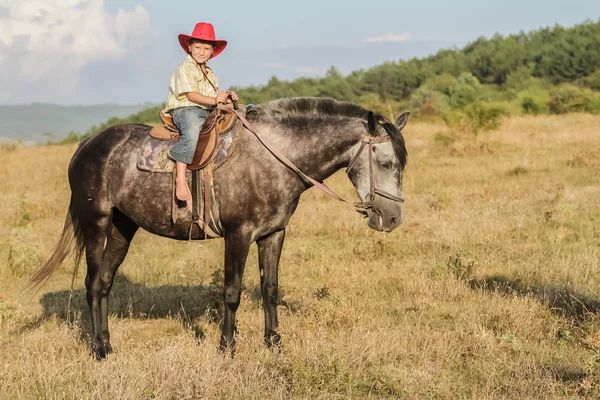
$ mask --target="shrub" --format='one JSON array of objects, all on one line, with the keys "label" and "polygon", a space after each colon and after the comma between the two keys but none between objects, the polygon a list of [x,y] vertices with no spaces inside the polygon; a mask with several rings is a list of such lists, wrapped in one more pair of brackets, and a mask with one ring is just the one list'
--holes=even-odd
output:
[{"label": "shrub", "polygon": [[476,101],[489,103],[494,102],[504,102],[509,101],[514,98],[514,94],[508,91],[504,90],[498,85],[480,85],[476,91]]},{"label": "shrub", "polygon": [[456,109],[462,108],[474,102],[477,98],[478,92],[480,89],[481,85],[479,81],[475,76],[468,72],[463,73],[456,79],[456,83],[449,88],[450,94],[450,98],[449,102],[450,106]]},{"label": "shrub", "polygon": [[575,82],[580,86],[589,88],[595,91],[600,91],[600,68],[599,68],[592,74],[586,77],[580,79]]},{"label": "shrub", "polygon": [[12,142],[0,143],[0,153],[5,152],[11,152],[16,150],[20,147],[21,143],[16,141],[10,141]]},{"label": "shrub", "polygon": [[451,95],[450,94],[450,88],[457,83],[457,78],[449,74],[443,73],[445,74],[436,75],[430,78],[426,81],[422,87],[425,87],[434,90],[447,96]]},{"label": "shrub", "polygon": [[594,114],[600,114],[600,95],[599,97],[598,95],[593,98],[592,98],[586,103],[585,110],[586,112]]},{"label": "shrub", "polygon": [[448,259],[446,263],[446,267],[449,274],[453,276],[459,281],[470,282],[473,278],[473,274],[476,263],[474,260],[467,261],[463,259],[463,252],[459,250],[455,255],[451,255]]},{"label": "shrub", "polygon": [[519,93],[518,96],[522,110],[526,114],[531,114],[535,115],[542,114],[547,114],[549,110],[548,104],[548,100],[550,96],[549,92],[536,86],[533,86]]},{"label": "shrub", "polygon": [[580,112],[585,111],[587,103],[593,102],[593,95],[591,90],[587,89],[582,89],[570,84],[562,84],[554,89],[548,102],[549,110],[551,114],[562,114],[570,112]]},{"label": "shrub", "polygon": [[66,144],[77,143],[81,140],[81,136],[76,133],[72,131],[70,131],[67,136],[63,139],[57,142],[47,143],[50,144]]},{"label": "shrub", "polygon": [[586,88],[587,89],[583,89],[585,105],[584,107],[584,111],[589,113],[596,114],[600,114],[600,94],[592,91]]},{"label": "shrub", "polygon": [[529,85],[532,78],[532,74],[535,64],[533,63],[529,63],[526,65],[522,65],[517,67],[516,69],[509,73],[504,84],[506,88],[519,90],[525,88]]},{"label": "shrub", "polygon": [[418,115],[427,116],[442,115],[448,107],[447,102],[447,97],[441,93],[432,89],[426,87],[422,87],[413,92],[409,100],[408,106],[411,111]]},{"label": "shrub", "polygon": [[382,101],[378,94],[373,93],[369,93],[360,97],[359,104],[366,109],[370,110],[374,112],[379,113],[393,120],[395,116],[399,115],[402,111],[406,111],[403,104],[398,102],[392,101]]},{"label": "shrub", "polygon": [[481,132],[494,130],[500,126],[500,118],[507,113],[498,106],[482,103],[474,103],[459,111],[451,111],[444,114],[443,117],[444,121],[454,134],[459,135],[463,133],[470,134],[476,136]]}]

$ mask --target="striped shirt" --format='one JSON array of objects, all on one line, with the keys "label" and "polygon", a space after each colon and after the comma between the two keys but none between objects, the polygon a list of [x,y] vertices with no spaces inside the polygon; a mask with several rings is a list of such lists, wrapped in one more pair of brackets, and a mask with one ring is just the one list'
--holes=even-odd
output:
[{"label": "striped shirt", "polygon": [[193,102],[187,99],[186,93],[191,92],[197,92],[205,96],[216,97],[219,86],[218,79],[215,73],[207,65],[207,78],[211,81],[215,88],[206,80],[199,64],[193,59],[191,55],[188,55],[172,75],[170,82],[168,96],[164,113],[168,113],[175,108],[190,106],[196,106],[207,109],[213,106]]}]

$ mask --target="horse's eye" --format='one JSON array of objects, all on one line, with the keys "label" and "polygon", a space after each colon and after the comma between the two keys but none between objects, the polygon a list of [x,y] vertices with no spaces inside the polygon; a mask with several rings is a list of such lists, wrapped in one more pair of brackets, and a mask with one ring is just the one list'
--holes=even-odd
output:
[{"label": "horse's eye", "polygon": [[390,169],[391,167],[391,163],[389,162],[380,162],[378,163],[381,168],[386,169]]}]

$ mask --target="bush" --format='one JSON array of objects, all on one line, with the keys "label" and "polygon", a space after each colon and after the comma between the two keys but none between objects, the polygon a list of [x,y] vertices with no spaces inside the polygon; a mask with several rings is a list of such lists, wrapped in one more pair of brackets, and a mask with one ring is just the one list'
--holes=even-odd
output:
[{"label": "bush", "polygon": [[450,94],[450,88],[457,83],[457,78],[449,74],[443,73],[445,74],[436,75],[430,78],[426,81],[422,87],[425,87],[434,90],[447,96],[451,95]]},{"label": "bush", "polygon": [[549,110],[551,114],[564,114],[570,112],[584,112],[588,103],[593,102],[593,95],[591,90],[587,89],[582,89],[570,84],[562,84],[554,89],[548,102]]},{"label": "bush", "polygon": [[589,88],[595,91],[600,91],[600,68],[599,68],[592,74],[586,77],[579,79],[576,83],[580,86]]},{"label": "bush", "polygon": [[508,91],[504,90],[498,85],[480,85],[476,91],[476,101],[481,102],[489,103],[494,102],[506,102],[515,98],[514,94]]},{"label": "bush", "polygon": [[477,98],[481,85],[479,81],[475,76],[468,72],[463,73],[456,79],[456,83],[449,88],[450,94],[450,98],[449,103],[451,107],[457,109],[462,108],[474,102]]},{"label": "bush", "polygon": [[403,111],[406,111],[404,106],[402,103],[393,101],[382,101],[378,94],[373,93],[369,93],[369,94],[361,96],[358,102],[360,106],[368,110],[384,115],[392,120]]},{"label": "bush", "polygon": [[483,103],[475,103],[466,107],[460,111],[452,111],[445,113],[443,117],[444,121],[454,134],[458,135],[465,133],[476,136],[483,131],[490,131],[496,129],[500,126],[500,118],[504,115],[506,115],[506,111],[497,106]]},{"label": "bush", "polygon": [[535,67],[535,63],[530,62],[526,65],[522,65],[518,67],[508,75],[506,81],[503,86],[507,89],[512,89],[516,91],[520,91],[532,86],[541,84],[541,80],[532,76],[533,71]]},{"label": "bush", "polygon": [[587,102],[586,101],[585,111],[592,114],[600,114],[600,95],[596,95],[594,96],[589,98]]},{"label": "bush", "polygon": [[547,91],[538,87],[534,86],[527,89],[519,93],[518,96],[522,110],[526,114],[538,115],[539,114],[547,114],[549,110],[548,104],[548,100],[551,94]]},{"label": "bush", "polygon": [[57,145],[68,144],[77,143],[81,141],[81,136],[76,133],[72,131],[70,131],[67,136],[63,139],[57,142],[48,142],[48,144],[59,144]]},{"label": "bush", "polygon": [[422,87],[413,92],[408,103],[408,108],[417,115],[426,116],[442,115],[448,107],[447,101],[447,97],[441,93],[432,89],[426,87]]}]

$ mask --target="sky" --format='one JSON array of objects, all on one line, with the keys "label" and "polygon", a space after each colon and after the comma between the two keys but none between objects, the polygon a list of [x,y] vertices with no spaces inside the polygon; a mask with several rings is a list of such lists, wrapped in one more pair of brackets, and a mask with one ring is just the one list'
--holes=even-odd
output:
[{"label": "sky", "polygon": [[221,88],[266,84],[273,75],[285,81],[303,76],[320,77],[333,65],[344,74],[383,63],[430,55],[443,48],[461,47],[481,36],[490,37],[497,33],[504,35],[556,25],[569,26],[589,20],[600,20],[600,0],[367,0],[305,0],[301,1],[269,0],[217,1],[177,0],[0,0],[0,105],[26,104],[40,102],[67,105],[110,103],[129,104],[148,102],[158,103],[165,101],[171,74],[186,56],[176,39],[179,33],[190,34],[196,22],[209,22],[214,25],[217,37],[229,41],[226,50],[209,63],[219,77]]}]

